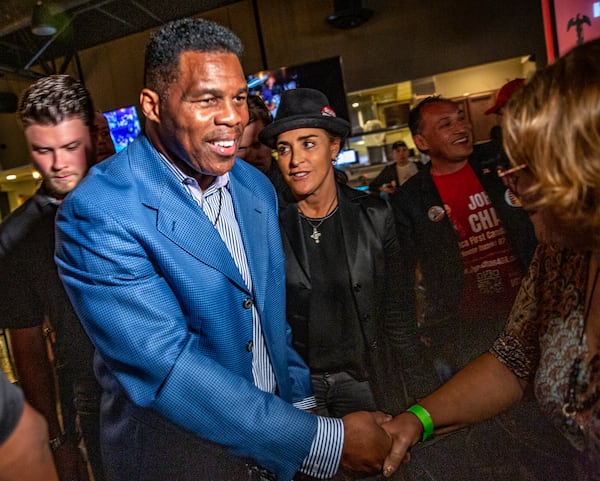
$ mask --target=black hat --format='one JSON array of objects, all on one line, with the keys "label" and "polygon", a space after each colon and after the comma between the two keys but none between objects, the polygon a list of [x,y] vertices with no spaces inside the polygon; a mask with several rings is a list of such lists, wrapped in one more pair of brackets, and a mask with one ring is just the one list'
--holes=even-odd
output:
[{"label": "black hat", "polygon": [[326,130],[334,135],[344,138],[350,133],[350,124],[345,119],[337,118],[334,111],[330,106],[327,97],[318,90],[306,88],[296,88],[298,89],[287,90],[282,93],[279,107],[274,121],[263,129],[259,135],[260,141],[274,149],[277,137],[281,132],[302,128],[320,128]]},{"label": "black hat", "polygon": [[395,150],[401,147],[407,147],[406,143],[404,141],[400,140],[401,141],[397,141],[392,144],[392,150]]}]

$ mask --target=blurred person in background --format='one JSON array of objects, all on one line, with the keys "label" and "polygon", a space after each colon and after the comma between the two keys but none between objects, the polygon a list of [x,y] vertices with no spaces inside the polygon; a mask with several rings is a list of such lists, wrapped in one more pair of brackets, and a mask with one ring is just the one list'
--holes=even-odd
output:
[{"label": "blurred person in background", "polygon": [[409,159],[410,151],[404,141],[397,141],[392,144],[392,154],[395,162],[383,168],[379,174],[369,185],[370,192],[383,198],[394,193],[398,187],[405,183],[407,180],[418,172],[417,164]]},{"label": "blurred person in background", "polygon": [[259,138],[260,132],[273,121],[272,116],[260,96],[250,94],[247,99],[249,115],[249,122],[244,131],[238,147],[237,156],[255,167],[269,178],[277,191],[280,204],[283,205],[293,201],[293,197],[288,187],[283,178],[277,162],[273,157],[273,150],[268,146],[262,143]]},{"label": "blurred person in background", "polygon": [[[61,480],[87,480],[87,468],[79,451],[80,440],[83,435],[86,452],[96,480],[103,480],[100,457],[99,420],[100,388],[93,373],[93,348],[72,308],[59,278],[54,258],[56,213],[64,198],[79,184],[95,161],[94,130],[94,110],[90,94],[80,82],[66,75],[51,75],[34,82],[21,96],[18,113],[33,165],[42,177],[42,184],[35,194],[0,223],[0,326],[10,329],[11,346],[19,383],[32,406],[44,416],[48,424],[51,445]],[[52,363],[47,350],[48,339],[52,347]],[[56,402],[55,375],[57,380],[59,407]]]},{"label": "blurred person in background", "polygon": [[501,125],[504,107],[510,99],[525,83],[525,79],[521,78],[517,78],[508,82],[501,87],[498,92],[494,104],[483,113],[486,115],[495,115],[497,123],[490,130],[490,141],[480,144],[481,153],[480,157],[482,166],[496,172],[499,168],[507,168],[510,162],[506,154],[502,144],[502,129]]},{"label": "blurred person in background", "polygon": [[100,162],[115,154],[116,150],[113,141],[107,119],[102,113],[103,112],[96,111],[94,117],[94,137],[96,148],[96,162]]}]

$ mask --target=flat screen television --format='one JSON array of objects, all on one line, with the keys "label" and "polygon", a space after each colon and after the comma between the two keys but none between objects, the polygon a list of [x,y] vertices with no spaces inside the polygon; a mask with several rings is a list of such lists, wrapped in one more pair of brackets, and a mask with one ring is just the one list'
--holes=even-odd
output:
[{"label": "flat screen television", "polygon": [[275,70],[261,71],[247,76],[248,87],[250,94],[259,94],[275,118],[282,91],[300,87],[305,88],[312,88],[322,91],[327,97],[337,116],[349,120],[341,61],[341,57],[337,56],[289,67],[283,67]]},{"label": "flat screen television", "polygon": [[341,166],[345,165],[358,163],[358,155],[356,150],[352,149],[346,149],[340,151],[335,160],[334,165],[337,166]]},{"label": "flat screen television", "polygon": [[107,120],[112,138],[115,146],[116,152],[119,152],[129,145],[141,132],[141,126],[135,106],[129,106],[105,112],[103,114]]}]

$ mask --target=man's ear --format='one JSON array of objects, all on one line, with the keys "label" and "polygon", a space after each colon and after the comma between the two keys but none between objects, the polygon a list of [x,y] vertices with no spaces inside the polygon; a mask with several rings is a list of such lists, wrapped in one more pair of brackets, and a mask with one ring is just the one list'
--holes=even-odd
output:
[{"label": "man's ear", "polygon": [[428,149],[428,144],[425,138],[420,134],[417,134],[413,135],[413,140],[417,148],[422,152],[426,152]]},{"label": "man's ear", "polygon": [[140,94],[140,105],[143,113],[145,117],[149,120],[158,123],[160,122],[159,112],[160,114],[160,101],[158,93],[148,88],[144,88]]}]

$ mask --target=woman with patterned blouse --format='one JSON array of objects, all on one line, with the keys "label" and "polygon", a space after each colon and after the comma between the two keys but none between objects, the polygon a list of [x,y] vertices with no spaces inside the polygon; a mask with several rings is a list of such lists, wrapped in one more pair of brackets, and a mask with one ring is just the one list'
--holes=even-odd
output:
[{"label": "woman with patterned blouse", "polygon": [[467,366],[442,387],[384,426],[394,440],[392,451],[386,460],[384,473],[389,476],[408,455],[411,446],[434,433],[446,432],[500,413],[521,399],[527,387],[531,385],[540,406],[552,422],[578,451],[576,480],[600,480],[600,258],[600,39],[577,47],[548,67],[536,73],[506,106],[503,122],[504,145],[514,167],[499,174],[521,201],[534,223],[540,244],[524,279],[504,331],[490,350]]}]

